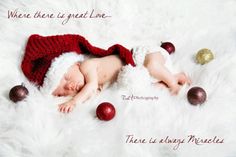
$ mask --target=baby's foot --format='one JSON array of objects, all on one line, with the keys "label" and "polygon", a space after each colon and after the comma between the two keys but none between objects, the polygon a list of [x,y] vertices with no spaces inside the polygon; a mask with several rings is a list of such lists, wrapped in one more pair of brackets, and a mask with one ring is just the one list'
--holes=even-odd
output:
[{"label": "baby's foot", "polygon": [[170,86],[170,89],[171,95],[177,95],[181,87],[180,85],[176,83],[175,85]]},{"label": "baby's foot", "polygon": [[168,88],[166,84],[165,83],[161,81],[162,82],[158,82],[154,83],[155,87],[160,88],[158,89],[163,89]]},{"label": "baby's foot", "polygon": [[175,74],[175,77],[179,85],[184,85],[186,82],[189,86],[191,83],[191,81],[189,77],[185,75],[187,74],[184,73],[183,72]]}]

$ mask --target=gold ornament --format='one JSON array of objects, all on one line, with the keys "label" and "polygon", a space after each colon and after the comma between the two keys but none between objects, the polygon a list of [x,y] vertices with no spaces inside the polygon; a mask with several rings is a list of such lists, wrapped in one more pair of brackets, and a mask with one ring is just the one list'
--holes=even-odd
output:
[{"label": "gold ornament", "polygon": [[214,59],[214,56],[212,52],[211,51],[211,50],[205,48],[203,49],[202,49],[197,52],[196,59],[197,63],[202,64],[202,65],[207,63]]}]

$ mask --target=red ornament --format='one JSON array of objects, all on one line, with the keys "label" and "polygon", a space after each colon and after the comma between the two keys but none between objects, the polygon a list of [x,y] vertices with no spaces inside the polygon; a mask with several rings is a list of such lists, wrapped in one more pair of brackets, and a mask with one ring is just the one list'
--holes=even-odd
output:
[{"label": "red ornament", "polygon": [[97,117],[101,120],[108,121],[112,119],[115,115],[116,112],[114,107],[111,103],[107,102],[104,102],[102,103],[97,107],[96,112]]},{"label": "red ornament", "polygon": [[23,100],[28,94],[28,89],[22,84],[23,85],[19,85],[15,86],[10,90],[9,95],[10,100],[14,101],[12,102],[17,102]]},{"label": "red ornament", "polygon": [[161,42],[161,47],[165,49],[167,51],[168,51],[169,54],[171,54],[175,52],[175,46],[170,42]]},{"label": "red ornament", "polygon": [[196,105],[200,105],[206,101],[207,95],[204,89],[200,87],[193,87],[188,91],[187,95],[188,101],[191,103],[189,104]]}]

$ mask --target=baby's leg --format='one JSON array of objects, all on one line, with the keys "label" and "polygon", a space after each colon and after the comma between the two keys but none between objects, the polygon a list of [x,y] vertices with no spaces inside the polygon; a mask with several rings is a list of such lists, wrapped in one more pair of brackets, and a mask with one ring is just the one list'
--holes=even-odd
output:
[{"label": "baby's leg", "polygon": [[164,66],[165,62],[165,58],[163,57],[161,53],[157,52],[153,53],[151,53],[147,54],[145,58],[144,65],[148,70],[151,76],[152,76],[158,80],[163,81],[170,89],[172,94],[177,94],[180,88],[180,84],[179,86],[178,83],[174,75]]}]

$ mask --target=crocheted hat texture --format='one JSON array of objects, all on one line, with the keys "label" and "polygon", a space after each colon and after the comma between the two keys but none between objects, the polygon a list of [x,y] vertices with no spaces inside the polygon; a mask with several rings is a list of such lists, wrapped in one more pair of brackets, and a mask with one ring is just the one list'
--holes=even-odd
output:
[{"label": "crocheted hat texture", "polygon": [[91,54],[95,56],[100,57],[107,56],[113,54],[117,54],[123,60],[125,64],[130,64],[133,66],[135,66],[134,60],[133,60],[131,51],[119,44],[116,44],[108,48],[107,50],[91,45],[84,37],[77,34],[70,34],[50,36],[43,36],[36,34],[32,34],[29,38],[26,45],[25,52],[22,62],[21,67],[24,74],[29,80],[39,86],[42,86],[44,81],[45,76],[53,60],[64,53],[71,52],[75,52],[78,54]]}]

